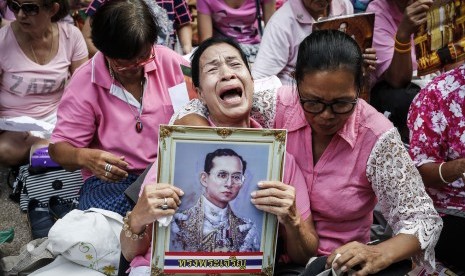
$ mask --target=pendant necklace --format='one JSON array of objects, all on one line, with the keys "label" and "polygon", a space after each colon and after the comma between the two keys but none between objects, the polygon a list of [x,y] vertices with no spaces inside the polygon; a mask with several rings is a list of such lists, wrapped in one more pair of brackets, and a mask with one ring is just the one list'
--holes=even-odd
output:
[{"label": "pendant necklace", "polygon": [[123,90],[123,94],[126,102],[131,112],[135,117],[136,122],[135,127],[137,133],[141,133],[143,129],[143,125],[141,121],[141,116],[143,109],[143,105],[144,85],[144,80],[145,79],[141,80],[141,96],[139,100],[140,102],[140,107],[139,112],[133,110],[133,108],[129,102],[129,100],[126,94],[126,93],[130,93],[124,88],[124,86],[121,81],[118,80],[115,76],[115,75],[110,65],[108,64],[109,71],[112,78],[114,80],[116,79],[121,85]]}]

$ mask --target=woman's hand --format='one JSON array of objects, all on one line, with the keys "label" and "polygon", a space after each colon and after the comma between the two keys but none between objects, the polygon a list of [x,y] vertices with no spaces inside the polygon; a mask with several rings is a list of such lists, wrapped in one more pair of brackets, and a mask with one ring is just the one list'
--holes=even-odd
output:
[{"label": "woman's hand", "polygon": [[417,1],[410,1],[408,6],[405,8],[404,15],[400,24],[398,28],[397,35],[397,39],[403,42],[410,42],[410,36],[417,31],[418,27],[422,24],[427,21],[427,12],[431,6],[434,0],[419,0]]},{"label": "woman's hand", "polygon": [[251,200],[257,209],[274,214],[277,216],[279,222],[285,225],[298,225],[300,222],[300,216],[297,211],[295,200],[295,188],[291,186],[278,181],[262,181],[258,183],[259,190],[255,191],[251,194],[252,198]]},{"label": "woman's hand", "polygon": [[83,148],[78,150],[78,162],[82,168],[84,167],[92,172],[98,178],[105,181],[116,182],[120,181],[128,176],[126,169],[129,164],[124,160],[124,156],[118,157],[108,152],[100,150],[94,149]]},{"label": "woman's hand", "polygon": [[374,48],[366,48],[363,54],[364,63],[368,70],[369,71],[374,72],[376,69],[377,62],[376,49]]},{"label": "woman's hand", "polygon": [[[137,233],[137,231],[141,231],[147,225],[164,216],[174,215],[181,202],[180,198],[185,194],[182,190],[172,185],[163,183],[158,183],[156,184],[146,185],[137,203],[133,209],[131,215],[131,229]],[[168,206],[166,210],[160,207],[165,204],[165,199]]]},{"label": "woman's hand", "polygon": [[[387,254],[375,245],[367,245],[357,242],[351,242],[337,249],[328,257],[326,265],[328,267],[332,266],[335,270],[340,269],[344,273],[358,265],[361,269],[355,271],[354,276],[362,276],[376,273],[389,266],[393,262],[387,259]],[[332,264],[337,254],[342,255]]]}]

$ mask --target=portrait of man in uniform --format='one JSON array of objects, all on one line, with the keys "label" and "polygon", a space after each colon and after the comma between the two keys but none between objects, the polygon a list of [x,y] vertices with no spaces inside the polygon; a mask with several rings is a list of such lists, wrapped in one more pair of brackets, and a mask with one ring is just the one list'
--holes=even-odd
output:
[{"label": "portrait of man in uniform", "polygon": [[233,150],[228,148],[220,148],[206,155],[203,170],[200,174],[199,179],[203,192],[194,205],[188,209],[175,214],[171,226],[171,251],[216,252],[252,252],[260,250],[260,234],[252,220],[238,216],[232,209],[230,204],[238,195],[244,183],[247,163],[242,157]]}]

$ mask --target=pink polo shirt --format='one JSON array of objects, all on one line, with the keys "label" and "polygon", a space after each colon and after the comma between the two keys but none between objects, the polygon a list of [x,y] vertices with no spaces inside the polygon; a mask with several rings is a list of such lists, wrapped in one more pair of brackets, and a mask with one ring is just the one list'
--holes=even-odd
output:
[{"label": "pink polo shirt", "polygon": [[[147,165],[155,161],[157,156],[159,124],[168,122],[173,113],[172,101],[169,92],[187,93],[183,75],[180,64],[189,66],[187,61],[173,51],[163,46],[154,46],[156,55],[155,60],[145,66],[145,86],[141,119],[143,126],[142,132],[137,133],[135,127],[136,123],[135,116],[138,112],[140,106],[139,102],[117,84],[112,82],[103,54],[99,52],[95,56],[76,71],[66,89],[58,108],[58,120],[51,139],[52,143],[65,141],[78,148],[88,148],[104,150],[118,156],[125,156],[125,160],[129,163],[128,172],[142,172]],[[90,171],[82,169],[84,180],[92,175]],[[127,102],[123,93],[128,97],[130,103]]]},{"label": "pink polo shirt", "polygon": [[[389,0],[373,0],[368,6],[366,12],[375,12],[375,20],[373,40],[373,46],[376,50],[376,54],[378,58],[375,74],[375,79],[374,84],[380,80],[384,72],[389,68],[394,52],[394,46],[395,42],[394,38],[396,35],[398,27],[403,17],[403,14],[396,5]],[[417,70],[417,65],[415,52],[413,48],[411,52],[411,55],[413,70]],[[413,38],[412,36],[412,48],[414,47]]]},{"label": "pink polo shirt", "polygon": [[381,114],[364,101],[360,99],[354,111],[342,129],[335,135],[317,163],[313,165],[312,139],[311,128],[306,120],[295,90],[289,87],[282,87],[278,94],[275,125],[276,128],[284,128],[288,130],[287,151],[294,156],[297,164],[306,178],[311,206],[311,211],[319,239],[318,255],[328,255],[335,249],[351,241],[357,241],[364,243],[369,242],[370,228],[372,221],[372,211],[377,201],[372,185],[367,178],[367,160],[380,136],[393,127],[391,123]]}]

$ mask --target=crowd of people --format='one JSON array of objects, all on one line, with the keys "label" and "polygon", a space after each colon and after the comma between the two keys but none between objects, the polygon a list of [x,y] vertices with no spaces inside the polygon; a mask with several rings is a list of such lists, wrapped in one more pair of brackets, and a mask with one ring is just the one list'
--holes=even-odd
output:
[{"label": "crowd of people", "polygon": [[[70,3],[66,0],[0,0],[0,119],[27,116],[54,126],[53,131],[32,132],[0,130],[0,166],[12,167],[27,164],[30,154],[40,147],[48,147],[51,158],[67,170],[81,170],[84,182],[79,194],[79,209],[100,208],[123,216],[124,226],[120,236],[122,259],[129,264],[129,275],[149,275],[153,227],[158,219],[172,215],[171,240],[186,251],[213,251],[221,243],[221,251],[260,251],[259,237],[254,222],[235,214],[230,205],[241,189],[248,164],[238,152],[225,147],[207,154],[204,168],[198,179],[203,193],[194,206],[177,214],[185,191],[175,185],[157,182],[158,167],[157,160],[159,125],[170,123],[198,126],[287,129],[287,141],[282,181],[260,181],[249,199],[255,209],[275,215],[279,224],[275,275],[316,275],[329,267],[358,275],[402,275],[417,265],[433,273],[436,261],[465,271],[460,251],[464,248],[465,212],[465,118],[465,65],[458,64],[449,71],[440,71],[418,81],[414,35],[426,21],[434,0],[383,0],[361,1],[339,0],[196,0],[196,18],[191,15],[192,0],[94,0],[87,4],[85,23],[80,30],[70,19]],[[375,15],[372,48],[362,50],[352,37],[338,30],[311,30],[320,18],[351,14],[364,8]],[[392,231],[391,237],[372,244],[370,234],[375,206],[379,209]],[[152,164],[143,178],[138,202],[132,203],[123,192]],[[254,80],[277,75],[283,86],[255,91]],[[189,90],[183,69],[190,67],[197,99],[188,100]],[[370,100],[360,98],[368,79]],[[403,260],[411,260],[406,271],[399,272]],[[242,237],[247,243],[236,244],[231,235]],[[198,33],[199,45],[193,45],[193,31]],[[218,195],[217,189],[227,189],[227,195]],[[218,225],[218,214],[227,221]]]}]

